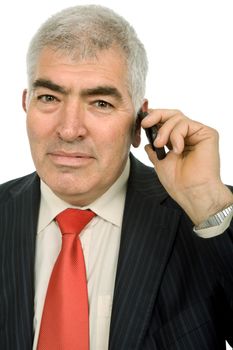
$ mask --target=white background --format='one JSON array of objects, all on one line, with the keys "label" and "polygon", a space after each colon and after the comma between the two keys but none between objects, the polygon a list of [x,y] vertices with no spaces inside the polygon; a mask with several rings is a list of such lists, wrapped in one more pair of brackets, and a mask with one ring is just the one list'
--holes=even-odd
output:
[{"label": "white background", "polygon": [[[122,0],[92,0],[92,3],[98,3],[110,7],[128,19],[135,28],[147,49],[150,67],[147,85],[147,96],[150,102],[150,107],[159,108],[178,108],[191,117],[218,129],[220,134],[221,171],[223,182],[233,184],[232,177],[231,151],[232,147],[233,89],[233,0],[227,0],[143,0],[142,2]],[[25,116],[21,106],[21,96],[23,88],[26,87],[26,77],[25,56],[29,40],[41,23],[50,15],[64,7],[90,3],[84,0],[58,0],[54,1],[42,0],[38,1],[26,0],[17,1],[9,0],[0,3],[0,41],[1,45],[0,64],[0,96],[1,100],[0,145],[1,158],[0,183],[12,178],[23,175],[34,170],[30,155],[25,128]],[[142,161],[149,163],[143,147],[146,142],[145,138],[141,147],[135,152]]]},{"label": "white background", "polygon": [[[191,117],[218,129],[220,134],[221,173],[224,183],[233,183],[232,176],[231,151],[232,147],[233,89],[233,0],[148,0],[138,1],[116,0],[92,0],[91,3],[101,4],[110,7],[125,17],[135,28],[139,36],[144,43],[147,50],[150,65],[146,96],[150,102],[150,107],[159,108],[178,108]],[[65,7],[80,4],[89,4],[89,1],[58,0],[54,1],[42,0],[38,1],[26,0],[17,1],[10,0],[0,2],[0,41],[1,45],[0,64],[0,85],[1,111],[0,146],[1,158],[0,183],[12,178],[23,175],[34,170],[30,155],[25,128],[25,116],[21,106],[21,96],[23,88],[26,87],[26,77],[25,56],[29,40],[39,26],[48,16]],[[134,152],[143,162],[149,163],[142,146]]]}]

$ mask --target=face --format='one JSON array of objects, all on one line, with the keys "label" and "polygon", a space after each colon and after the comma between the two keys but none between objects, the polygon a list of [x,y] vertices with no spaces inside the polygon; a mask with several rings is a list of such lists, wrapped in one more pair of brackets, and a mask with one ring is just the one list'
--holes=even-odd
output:
[{"label": "face", "polygon": [[116,50],[110,49],[102,52],[94,59],[78,61],[74,61],[68,56],[61,55],[47,48],[42,51],[37,64],[34,83],[30,92],[23,91],[23,106],[27,114],[27,127],[32,156],[38,173],[41,179],[51,188],[54,193],[67,202],[76,205],[87,205],[103,194],[116,180],[122,172],[125,166],[131,144],[137,147],[140,141],[139,132],[135,125],[135,115],[133,105],[127,89],[127,71],[125,62],[121,54]]}]

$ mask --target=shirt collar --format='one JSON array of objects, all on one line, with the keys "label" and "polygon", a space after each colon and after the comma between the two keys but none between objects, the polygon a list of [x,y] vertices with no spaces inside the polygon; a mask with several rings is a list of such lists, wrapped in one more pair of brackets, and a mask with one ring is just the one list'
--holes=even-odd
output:
[{"label": "shirt collar", "polygon": [[[94,212],[100,217],[109,222],[115,225],[120,227],[122,222],[126,192],[126,188],[128,177],[129,177],[130,163],[129,158],[121,175],[109,189],[100,197],[92,203],[86,207],[82,207],[82,209],[90,209]],[[52,222],[57,215],[62,211],[68,208],[81,208],[73,206],[56,196],[52,190],[41,180],[41,199],[39,215],[38,226],[38,233],[40,233],[46,226]]]}]

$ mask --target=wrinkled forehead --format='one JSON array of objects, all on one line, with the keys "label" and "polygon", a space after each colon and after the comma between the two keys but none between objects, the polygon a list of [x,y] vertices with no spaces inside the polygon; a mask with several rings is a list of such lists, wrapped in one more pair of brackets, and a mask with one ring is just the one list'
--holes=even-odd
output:
[{"label": "wrinkled forehead", "polygon": [[66,53],[54,51],[52,48],[47,47],[42,50],[37,63],[34,76],[29,89],[29,95],[42,88],[54,91],[67,95],[72,95],[87,96],[93,95],[110,96],[119,102],[123,103],[132,104],[132,97],[128,86],[127,71],[124,57],[116,50],[111,50],[101,51],[96,57],[83,59],[75,59]]},{"label": "wrinkled forehead", "polygon": [[36,79],[41,78],[48,78],[45,76],[53,71],[57,77],[58,81],[63,71],[70,71],[75,73],[79,73],[82,79],[88,79],[89,73],[92,72],[92,76],[96,77],[96,79],[107,79],[115,81],[118,84],[124,84],[128,91],[128,76],[127,63],[125,58],[121,51],[117,48],[112,48],[100,51],[94,56],[81,57],[77,54],[75,55],[63,50],[56,50],[52,47],[44,47],[41,51],[38,57],[37,63],[35,67],[33,78],[31,82],[31,87]]},{"label": "wrinkled forehead", "polygon": [[115,46],[105,49],[95,51],[91,52],[84,52],[85,50],[83,47],[81,52],[77,49],[68,50],[67,48],[58,48],[51,45],[45,46],[40,50],[35,63],[34,74],[36,69],[43,61],[47,60],[51,62],[61,61],[63,59],[71,64],[84,63],[88,63],[97,64],[101,62],[101,64],[109,65],[109,57],[111,57],[111,61],[113,61],[112,58],[114,58],[114,63],[118,62],[118,64],[125,70],[125,75],[128,79],[129,72],[127,59],[125,54],[121,48]]}]

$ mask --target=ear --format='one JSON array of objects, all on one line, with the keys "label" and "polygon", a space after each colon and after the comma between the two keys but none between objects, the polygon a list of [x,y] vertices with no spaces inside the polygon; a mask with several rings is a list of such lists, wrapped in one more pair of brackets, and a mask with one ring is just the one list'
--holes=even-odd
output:
[{"label": "ear", "polygon": [[[140,117],[136,117],[136,119],[134,131],[133,139],[132,143],[133,147],[137,148],[140,144],[141,140],[141,119]],[[148,110],[148,101],[149,100],[145,99],[143,101],[142,107],[141,105],[140,111],[145,112]]]},{"label": "ear", "polygon": [[25,112],[27,112],[27,89],[25,89],[23,90],[22,99],[22,106]]}]

